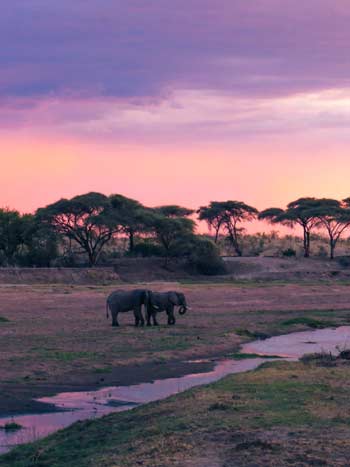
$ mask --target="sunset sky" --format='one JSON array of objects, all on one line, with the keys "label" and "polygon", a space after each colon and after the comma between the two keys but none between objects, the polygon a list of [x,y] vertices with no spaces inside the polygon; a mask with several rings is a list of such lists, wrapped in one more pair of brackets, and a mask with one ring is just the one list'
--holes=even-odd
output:
[{"label": "sunset sky", "polygon": [[350,53],[350,3],[346,0],[180,0],[59,0],[3,0],[0,21],[0,142],[1,163],[0,182],[0,205],[30,211],[58,199],[90,191],[125,194],[149,205],[173,203],[196,207],[212,200],[241,200],[260,209],[273,205],[282,206],[300,196],[322,196],[342,198],[350,195]]}]

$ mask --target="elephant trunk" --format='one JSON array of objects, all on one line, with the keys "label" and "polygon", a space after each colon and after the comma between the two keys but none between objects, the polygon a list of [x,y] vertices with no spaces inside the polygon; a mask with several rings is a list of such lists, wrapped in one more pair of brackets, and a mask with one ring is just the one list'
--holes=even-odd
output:
[{"label": "elephant trunk", "polygon": [[187,311],[187,307],[183,305],[178,309],[180,310],[178,310],[180,315],[184,315]]}]

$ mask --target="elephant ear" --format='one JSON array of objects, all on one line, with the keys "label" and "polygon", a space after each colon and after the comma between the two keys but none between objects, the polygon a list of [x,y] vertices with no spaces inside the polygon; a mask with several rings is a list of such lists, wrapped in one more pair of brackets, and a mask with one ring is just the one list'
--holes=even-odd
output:
[{"label": "elephant ear", "polygon": [[168,299],[171,304],[175,306],[178,306],[179,304],[179,298],[177,292],[169,292],[168,295]]},{"label": "elephant ear", "polygon": [[160,308],[156,302],[155,296],[154,295],[152,291],[148,291],[148,304],[153,308],[156,310],[159,310]]},{"label": "elephant ear", "polygon": [[155,301],[153,293],[150,291],[148,294],[148,303],[152,306],[156,305],[155,304]]}]

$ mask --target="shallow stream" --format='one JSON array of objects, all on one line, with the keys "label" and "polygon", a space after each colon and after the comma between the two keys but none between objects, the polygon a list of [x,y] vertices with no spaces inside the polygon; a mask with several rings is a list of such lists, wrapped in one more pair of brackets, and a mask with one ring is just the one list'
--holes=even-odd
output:
[{"label": "shallow stream", "polygon": [[60,411],[41,414],[21,415],[13,417],[0,417],[0,426],[14,422],[22,426],[22,429],[15,431],[0,430],[0,453],[5,453],[18,444],[30,442],[42,438],[79,420],[96,418],[114,412],[129,410],[135,406],[153,401],[160,400],[193,387],[214,382],[229,374],[239,373],[253,370],[268,359],[263,357],[279,356],[283,358],[296,360],[304,354],[325,351],[337,354],[339,349],[348,348],[350,343],[350,326],[344,326],[334,329],[326,329],[293,333],[247,343],[241,347],[241,354],[255,354],[260,357],[237,360],[227,359],[213,362],[213,368],[210,372],[189,374],[181,377],[157,380],[153,382],[127,386],[108,387],[94,391],[61,393],[54,396],[37,399],[41,402],[55,405]]}]

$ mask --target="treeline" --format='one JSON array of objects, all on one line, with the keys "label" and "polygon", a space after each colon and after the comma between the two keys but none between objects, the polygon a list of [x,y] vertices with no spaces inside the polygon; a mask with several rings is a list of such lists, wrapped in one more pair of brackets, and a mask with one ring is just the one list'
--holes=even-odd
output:
[{"label": "treeline", "polygon": [[[329,245],[329,256],[333,259],[337,243],[350,226],[350,197],[341,201],[331,199],[301,198],[288,204],[286,209],[271,207],[260,212],[255,208],[239,201],[212,202],[196,211],[177,205],[169,205],[152,208],[147,207],[137,201],[118,194],[109,196],[92,192],[69,199],[62,199],[43,208],[38,209],[35,214],[22,215],[16,211],[8,209],[0,209],[0,263],[3,267],[12,265],[46,267],[54,265],[65,266],[75,265],[76,257],[83,254],[89,265],[93,266],[109,257],[120,253],[116,247],[121,239],[127,239],[126,255],[162,256],[166,266],[171,258],[182,258],[193,271],[205,274],[216,274],[224,272],[224,264],[221,258],[218,243],[219,239],[228,243],[239,257],[243,254],[245,223],[255,220],[265,220],[272,224],[281,224],[289,227],[300,226],[303,233],[303,252],[305,257],[309,257],[313,233],[323,231],[327,234]],[[196,235],[196,215],[198,220],[206,222],[213,236]]]}]

